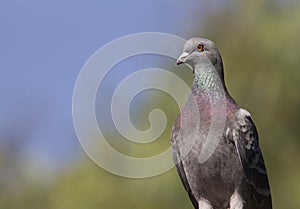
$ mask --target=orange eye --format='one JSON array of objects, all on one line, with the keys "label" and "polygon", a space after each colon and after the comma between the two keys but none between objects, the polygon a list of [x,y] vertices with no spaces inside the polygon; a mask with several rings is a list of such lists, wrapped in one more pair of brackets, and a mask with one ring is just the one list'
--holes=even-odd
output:
[{"label": "orange eye", "polygon": [[199,51],[203,51],[204,47],[202,44],[198,44],[200,45],[197,45],[197,50]]}]

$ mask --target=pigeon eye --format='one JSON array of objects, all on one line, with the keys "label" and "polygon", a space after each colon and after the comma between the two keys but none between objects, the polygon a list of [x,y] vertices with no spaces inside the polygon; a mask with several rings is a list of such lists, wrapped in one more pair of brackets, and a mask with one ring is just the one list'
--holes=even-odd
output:
[{"label": "pigeon eye", "polygon": [[197,50],[199,51],[203,51],[204,50],[204,46],[202,44],[198,44],[200,45],[197,45]]}]

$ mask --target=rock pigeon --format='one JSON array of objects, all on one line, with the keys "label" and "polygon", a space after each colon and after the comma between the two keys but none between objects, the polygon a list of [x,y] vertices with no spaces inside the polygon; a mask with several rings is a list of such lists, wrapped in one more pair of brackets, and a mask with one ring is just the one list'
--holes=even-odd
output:
[{"label": "rock pigeon", "polygon": [[[271,196],[265,163],[259,146],[258,135],[255,125],[248,111],[241,108],[233,99],[228,92],[224,82],[223,63],[219,52],[214,42],[204,38],[191,38],[185,43],[182,55],[177,59],[177,65],[184,63],[188,64],[192,67],[194,76],[191,93],[184,107],[173,125],[171,136],[171,142],[173,157],[177,171],[195,209],[271,209],[272,205]],[[210,134],[213,118],[216,123],[222,121],[222,116],[224,121],[223,125],[213,131],[214,133]],[[207,153],[201,157],[206,148]],[[221,110],[223,106],[224,111]]]}]

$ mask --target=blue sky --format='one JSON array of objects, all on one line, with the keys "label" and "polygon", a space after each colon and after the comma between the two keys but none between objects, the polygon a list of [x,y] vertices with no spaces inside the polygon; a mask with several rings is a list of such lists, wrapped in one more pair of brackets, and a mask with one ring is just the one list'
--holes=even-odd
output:
[{"label": "blue sky", "polygon": [[1,71],[0,84],[0,94],[2,98],[0,105],[0,141],[15,139],[18,144],[18,150],[23,158],[28,160],[37,159],[37,162],[45,166],[57,164],[57,157],[64,159],[72,158],[82,154],[73,129],[72,118],[72,94],[76,79],[83,65],[96,50],[110,41],[122,36],[145,31],[170,33],[185,38],[197,35],[193,33],[201,28],[201,18],[209,12],[216,12],[221,8],[226,7],[223,1],[199,1],[195,0],[183,1],[166,0],[162,1],[157,0],[101,1],[71,1],[67,0],[63,1],[11,0],[3,0],[0,4],[0,67]]}]

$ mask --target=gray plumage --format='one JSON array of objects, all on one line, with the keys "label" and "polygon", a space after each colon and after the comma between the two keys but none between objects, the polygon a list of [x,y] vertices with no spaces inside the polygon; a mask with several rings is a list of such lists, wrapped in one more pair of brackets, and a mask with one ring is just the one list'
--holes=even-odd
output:
[{"label": "gray plumage", "polygon": [[[221,57],[215,45],[212,41],[202,38],[192,38],[186,42],[183,53],[177,61],[177,64],[186,63],[193,67],[194,77],[192,92],[185,106],[175,122],[172,130],[171,141],[174,159],[178,173],[195,209],[272,209],[271,197],[266,169],[261,151],[259,145],[257,131],[249,113],[245,110],[240,108],[228,93],[224,81],[223,66]],[[215,147],[208,159],[202,162],[198,159],[206,142],[208,133],[211,126],[212,118],[222,117],[220,112],[213,111],[212,100],[218,105],[225,104],[225,120],[224,125]],[[223,91],[224,98],[221,102],[220,96]],[[210,65],[215,69],[211,69]]]}]

